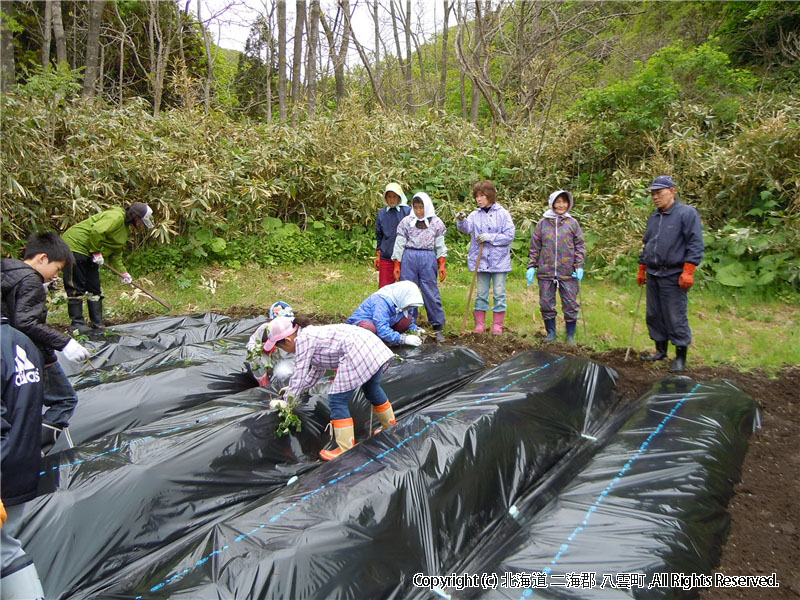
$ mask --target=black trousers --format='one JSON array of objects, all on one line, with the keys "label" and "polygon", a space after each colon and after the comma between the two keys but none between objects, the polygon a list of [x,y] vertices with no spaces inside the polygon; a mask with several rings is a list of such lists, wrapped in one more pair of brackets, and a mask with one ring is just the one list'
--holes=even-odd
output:
[{"label": "black trousers", "polygon": [[68,267],[64,269],[64,281],[65,287],[68,297],[73,298],[80,297],[87,293],[94,296],[103,297],[100,283],[99,268],[97,264],[93,263],[91,257],[79,253],[73,252],[74,264],[71,268]]},{"label": "black trousers", "polygon": [[684,290],[679,287],[679,281],[680,273],[664,276],[655,276],[648,272],[647,277],[647,300],[646,319],[651,339],[655,341],[670,341],[676,346],[687,346],[691,344],[692,334],[688,320],[688,290]]}]

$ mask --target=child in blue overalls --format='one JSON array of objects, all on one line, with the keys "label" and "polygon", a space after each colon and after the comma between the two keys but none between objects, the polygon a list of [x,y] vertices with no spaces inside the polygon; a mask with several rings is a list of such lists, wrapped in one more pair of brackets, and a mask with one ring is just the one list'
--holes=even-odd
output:
[{"label": "child in blue overalls", "polygon": [[428,194],[419,191],[412,199],[412,213],[403,219],[398,226],[394,250],[392,256],[395,266],[395,279],[414,282],[421,290],[428,319],[435,333],[435,340],[440,343],[446,341],[442,330],[445,320],[440,291],[437,285],[437,274],[442,283],[446,278],[446,263],[447,249],[445,243],[446,227],[443,221],[435,215],[433,204]]}]

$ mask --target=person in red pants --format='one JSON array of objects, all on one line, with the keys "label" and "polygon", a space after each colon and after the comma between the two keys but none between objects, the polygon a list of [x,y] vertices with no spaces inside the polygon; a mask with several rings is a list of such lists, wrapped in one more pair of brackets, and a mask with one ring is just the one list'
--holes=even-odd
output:
[{"label": "person in red pants", "polygon": [[400,184],[392,182],[387,185],[384,194],[385,205],[378,213],[376,221],[376,257],[374,263],[375,270],[379,272],[379,289],[385,286],[395,282],[394,271],[394,265],[392,258],[399,223],[405,217],[410,214],[411,210]]}]

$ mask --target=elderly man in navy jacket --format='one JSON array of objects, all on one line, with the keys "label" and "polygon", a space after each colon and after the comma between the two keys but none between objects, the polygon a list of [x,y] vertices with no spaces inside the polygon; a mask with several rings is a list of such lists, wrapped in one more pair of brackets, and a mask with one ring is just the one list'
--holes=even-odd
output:
[{"label": "elderly man in navy jacket", "polygon": [[675,185],[671,176],[657,176],[649,188],[656,209],[649,217],[643,241],[643,250],[639,258],[638,285],[647,285],[647,322],[651,339],[655,341],[656,353],[642,360],[650,362],[666,359],[669,340],[676,346],[676,357],[669,367],[670,372],[681,372],[685,369],[687,349],[693,339],[688,320],[688,291],[694,283],[693,273],[703,258],[704,248],[700,216],[696,209],[677,200]]}]

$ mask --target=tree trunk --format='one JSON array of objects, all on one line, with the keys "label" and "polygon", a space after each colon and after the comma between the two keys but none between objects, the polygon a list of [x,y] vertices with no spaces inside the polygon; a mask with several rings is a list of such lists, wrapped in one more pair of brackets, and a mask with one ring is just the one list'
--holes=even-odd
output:
[{"label": "tree trunk", "polygon": [[[153,116],[158,116],[160,110],[163,93],[165,75],[169,61],[173,41],[176,34],[175,19],[181,18],[177,6],[172,2],[155,2],[146,4],[148,11],[148,32],[150,49],[151,71],[149,75],[152,82],[153,102]],[[167,15],[163,22],[166,30],[162,28],[161,6],[168,6],[173,13]]]},{"label": "tree trunk", "polygon": [[11,18],[14,15],[15,9],[13,1],[7,1],[2,4],[0,18],[0,92],[6,92],[11,89],[15,83],[15,66],[14,53],[13,32],[7,25],[6,15]]},{"label": "tree trunk", "polygon": [[[382,97],[375,78],[373,70],[370,64],[369,58],[357,38],[351,24],[349,9],[344,14],[349,29],[351,33],[351,37],[354,44],[361,59],[363,65],[368,74],[376,100],[383,110],[387,110],[387,107]],[[339,5],[340,7],[347,3],[347,0],[339,0]]]},{"label": "tree trunk", "polygon": [[379,27],[378,0],[373,0],[373,14],[374,34],[375,52],[374,56],[375,64],[375,75],[378,85],[380,85],[381,74],[380,71],[380,45],[381,41]]},{"label": "tree trunk", "polygon": [[47,68],[50,62],[51,41],[52,35],[52,0],[46,0],[43,25],[42,29],[43,35],[43,39],[41,55],[41,63],[43,68]]},{"label": "tree trunk", "polygon": [[307,79],[308,83],[307,94],[308,116],[313,119],[316,115],[317,85],[316,64],[320,14],[320,4],[319,0],[311,0],[309,20],[307,60]]},{"label": "tree trunk", "polygon": [[449,14],[453,5],[451,0],[443,0],[444,12],[444,25],[442,37],[442,48],[441,69],[438,100],[438,110],[443,111],[446,93],[447,75],[448,42],[449,34],[449,27],[448,29]]},{"label": "tree trunk", "polygon": [[296,16],[293,47],[293,58],[291,90],[292,112],[292,123],[295,127],[299,123],[301,81],[302,51],[303,47],[302,42],[303,32],[306,15],[306,0],[296,0]]},{"label": "tree trunk", "polygon": [[[462,0],[455,0],[457,3],[457,30],[455,46],[457,55],[459,56],[464,33],[465,23]],[[461,63],[459,71],[460,75],[460,88],[461,116],[465,121],[468,117],[466,99],[466,74],[464,65]]]},{"label": "tree trunk", "polygon": [[411,31],[411,0],[406,0],[406,7],[404,23],[406,51],[405,71],[406,93],[406,104],[408,113],[412,115],[415,111],[413,103],[413,99],[412,60]]},{"label": "tree trunk", "polygon": [[89,5],[89,14],[85,60],[85,67],[82,94],[81,94],[84,99],[94,96],[97,82],[100,44],[100,31],[102,23],[103,14],[106,2],[105,0],[93,0]]},{"label": "tree trunk", "polygon": [[272,102],[271,73],[273,56],[272,53],[272,26],[270,22],[269,39],[266,45],[266,81],[265,90],[267,111],[266,112],[266,119],[269,124],[273,121],[272,108]]},{"label": "tree trunk", "polygon": [[470,106],[470,121],[473,125],[477,125],[479,113],[479,108],[481,95],[479,87],[474,77],[471,81],[472,82],[470,94],[471,103]]},{"label": "tree trunk", "polygon": [[200,25],[202,31],[205,51],[206,56],[207,72],[204,84],[204,109],[207,114],[210,110],[211,98],[211,91],[214,79],[214,61],[212,53],[212,47],[210,37],[207,28],[203,23],[201,17],[201,0],[197,0],[197,19]]},{"label": "tree trunk", "polygon": [[61,4],[61,0],[51,0],[52,4],[52,14],[53,32],[56,48],[56,63],[67,62],[67,57],[66,36],[64,31]]},{"label": "tree trunk", "polygon": [[278,87],[279,109],[279,122],[284,123],[287,119],[287,89],[286,66],[286,0],[277,0],[278,38]]},{"label": "tree trunk", "polygon": [[124,22],[123,22],[119,13],[117,2],[113,2],[115,12],[117,19],[123,29],[120,33],[119,56],[119,74],[118,83],[119,87],[118,92],[118,107],[122,109],[123,101],[124,64],[124,57],[125,37],[127,34],[127,27]]},{"label": "tree trunk", "polygon": [[[349,22],[347,18],[342,17],[342,37],[338,51],[336,50],[335,43],[335,27],[338,22],[338,15],[335,20],[333,26],[329,25],[327,20],[323,14],[320,14],[320,21],[329,45],[333,63],[336,89],[336,99],[337,107],[340,107],[344,101],[346,93],[345,71],[344,70],[350,35]],[[349,0],[344,0],[340,3],[339,12],[347,11],[349,15]]]}]

